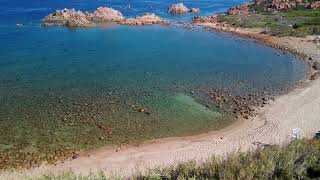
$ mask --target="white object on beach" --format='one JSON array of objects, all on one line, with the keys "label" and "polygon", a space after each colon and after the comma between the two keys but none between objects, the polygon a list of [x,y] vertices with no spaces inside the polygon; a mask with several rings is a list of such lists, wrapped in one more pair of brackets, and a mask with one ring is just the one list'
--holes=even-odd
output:
[{"label": "white object on beach", "polygon": [[291,137],[294,139],[302,139],[303,137],[303,131],[302,130],[298,128],[294,128],[293,130],[292,128],[292,132]]}]

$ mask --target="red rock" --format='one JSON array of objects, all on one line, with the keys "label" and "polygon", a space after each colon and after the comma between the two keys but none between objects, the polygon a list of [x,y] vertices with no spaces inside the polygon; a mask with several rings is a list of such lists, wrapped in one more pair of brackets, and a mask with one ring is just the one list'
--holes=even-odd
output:
[{"label": "red rock", "polygon": [[304,2],[302,1],[304,0],[272,0],[272,7],[278,10],[287,10],[298,6],[299,5],[305,6]]},{"label": "red rock", "polygon": [[240,15],[242,14],[247,15],[252,13],[249,10],[249,6],[250,6],[254,3],[243,3],[245,4],[235,6],[235,7],[229,9],[227,13],[227,14],[232,15]]},{"label": "red rock", "polygon": [[314,2],[309,6],[313,9],[320,9],[320,1],[315,1],[317,2]]}]

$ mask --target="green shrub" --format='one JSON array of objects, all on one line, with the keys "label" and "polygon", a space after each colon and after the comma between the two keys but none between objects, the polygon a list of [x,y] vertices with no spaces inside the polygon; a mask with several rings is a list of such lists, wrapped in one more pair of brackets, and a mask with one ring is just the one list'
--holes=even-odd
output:
[{"label": "green shrub", "polygon": [[222,22],[227,22],[232,25],[237,27],[250,28],[264,28],[269,34],[279,36],[302,36],[320,34],[319,30],[320,28],[320,10],[299,9],[297,10],[292,10],[285,12],[280,12],[265,14],[266,13],[261,13],[249,15],[219,15],[218,20]]}]

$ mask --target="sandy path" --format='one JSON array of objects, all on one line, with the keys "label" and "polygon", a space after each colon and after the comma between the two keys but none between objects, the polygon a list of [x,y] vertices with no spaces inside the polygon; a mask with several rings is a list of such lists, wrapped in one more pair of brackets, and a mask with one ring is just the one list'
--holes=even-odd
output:
[{"label": "sandy path", "polygon": [[[255,143],[276,144],[285,144],[291,140],[292,129],[297,128],[301,129],[306,137],[312,138],[320,129],[320,79],[317,79],[305,87],[296,89],[288,94],[280,97],[266,107],[262,109],[260,115],[247,120],[239,121],[227,128],[222,130],[196,136],[189,137],[169,138],[150,141],[138,147],[127,147],[117,151],[111,148],[103,148],[80,155],[77,159],[60,164],[56,166],[45,166],[20,173],[14,172],[5,172],[0,174],[7,179],[16,179],[28,175],[37,175],[44,174],[49,172],[54,173],[71,170],[77,173],[86,174],[90,172],[103,170],[107,174],[118,174],[127,175],[136,171],[136,169],[142,170],[159,166],[167,166],[182,161],[195,160],[199,161],[204,160],[214,155],[222,156],[239,150],[244,151],[258,147]],[[310,42],[295,38],[291,40],[287,38],[281,39],[279,38],[275,40],[302,52],[313,57],[314,60],[320,61],[320,51],[314,46]],[[301,42],[306,44],[303,46],[298,46]]]}]

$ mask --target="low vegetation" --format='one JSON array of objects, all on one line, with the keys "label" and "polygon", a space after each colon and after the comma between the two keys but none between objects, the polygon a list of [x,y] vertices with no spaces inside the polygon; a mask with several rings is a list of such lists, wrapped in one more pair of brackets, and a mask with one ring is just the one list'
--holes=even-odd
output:
[{"label": "low vegetation", "polygon": [[[252,152],[230,154],[227,159],[221,160],[213,158],[198,166],[195,162],[190,162],[167,168],[158,170],[153,170],[145,175],[140,174],[130,178],[139,180],[146,179],[246,179],[316,179],[320,178],[320,141],[315,139],[313,140],[298,140],[294,141],[285,147],[273,146],[267,146]],[[70,179],[81,179],[85,180],[94,179],[118,179],[116,178],[108,178],[102,174],[91,175],[87,176],[78,176],[72,173],[66,173],[57,176],[49,175],[44,176],[38,179],[41,180]]]},{"label": "low vegetation", "polygon": [[[300,8],[302,9],[296,8],[298,9],[293,9],[288,11],[282,12],[263,13],[259,13],[248,15],[219,15],[218,18],[219,21],[227,22],[234,26],[246,28],[264,28],[266,31],[266,33],[279,36],[298,36],[315,35],[320,34],[320,9],[306,9]],[[258,6],[253,8],[259,9]]]}]

